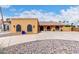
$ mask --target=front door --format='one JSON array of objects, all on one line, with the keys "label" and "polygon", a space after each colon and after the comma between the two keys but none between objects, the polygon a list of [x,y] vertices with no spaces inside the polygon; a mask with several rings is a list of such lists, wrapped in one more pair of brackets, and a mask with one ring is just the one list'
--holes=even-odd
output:
[{"label": "front door", "polygon": [[42,26],[40,26],[40,31],[44,31],[44,27]]},{"label": "front door", "polygon": [[50,26],[47,26],[47,31],[50,31],[51,30]]},{"label": "front door", "polygon": [[59,26],[56,26],[55,29],[57,31],[59,31]]}]

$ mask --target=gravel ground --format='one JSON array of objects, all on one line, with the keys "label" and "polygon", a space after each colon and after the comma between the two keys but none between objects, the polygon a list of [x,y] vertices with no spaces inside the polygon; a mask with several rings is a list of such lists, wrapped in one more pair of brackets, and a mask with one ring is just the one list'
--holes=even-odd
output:
[{"label": "gravel ground", "polygon": [[28,42],[16,45],[11,46],[6,48],[4,48],[4,50],[6,53],[7,54],[65,54],[63,53],[67,54],[71,54],[75,53],[75,54],[79,53],[79,41],[63,40],[59,40],[53,39],[54,40],[50,39],[45,39],[47,40],[40,40]]}]

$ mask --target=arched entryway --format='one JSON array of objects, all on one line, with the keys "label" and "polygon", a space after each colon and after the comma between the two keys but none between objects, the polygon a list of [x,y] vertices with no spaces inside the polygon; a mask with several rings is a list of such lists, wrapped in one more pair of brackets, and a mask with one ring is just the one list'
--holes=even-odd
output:
[{"label": "arched entryway", "polygon": [[59,31],[59,26],[55,26],[56,31]]},{"label": "arched entryway", "polygon": [[32,25],[30,23],[27,27],[27,31],[29,32],[32,32]]},{"label": "arched entryway", "polygon": [[17,24],[19,25],[16,25],[16,32],[21,32],[21,25]]},{"label": "arched entryway", "polygon": [[51,30],[50,26],[47,26],[47,31],[50,31]]},{"label": "arched entryway", "polygon": [[40,31],[43,31],[44,29],[44,27],[42,26],[40,26]]}]

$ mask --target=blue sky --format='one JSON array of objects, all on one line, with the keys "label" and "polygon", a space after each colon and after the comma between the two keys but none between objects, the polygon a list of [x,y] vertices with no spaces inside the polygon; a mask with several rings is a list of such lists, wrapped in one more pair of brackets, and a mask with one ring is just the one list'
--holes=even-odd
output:
[{"label": "blue sky", "polygon": [[70,8],[71,7],[75,7],[72,5],[11,5],[11,7],[9,8],[4,9],[3,7],[3,11],[4,15],[9,16],[13,16],[14,14],[15,13],[9,10],[15,8],[17,13],[18,12],[20,11],[21,12],[27,10],[42,10],[46,12],[54,12],[55,14],[59,14],[62,9],[66,10]]},{"label": "blue sky", "polygon": [[17,17],[24,18],[22,17],[27,18],[38,18],[39,21],[67,21],[77,23],[79,20],[79,6],[77,5],[4,5],[3,7],[2,5],[2,9],[4,17],[5,18],[9,18],[10,16],[10,18],[14,17],[15,19],[16,17],[19,18]]}]

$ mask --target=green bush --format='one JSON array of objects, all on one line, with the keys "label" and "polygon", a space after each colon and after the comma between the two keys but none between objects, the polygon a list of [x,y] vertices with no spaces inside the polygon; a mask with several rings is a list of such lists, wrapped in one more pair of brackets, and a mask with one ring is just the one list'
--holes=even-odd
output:
[{"label": "green bush", "polygon": [[69,25],[65,25],[65,27],[72,27]]}]

